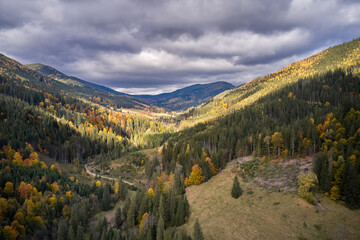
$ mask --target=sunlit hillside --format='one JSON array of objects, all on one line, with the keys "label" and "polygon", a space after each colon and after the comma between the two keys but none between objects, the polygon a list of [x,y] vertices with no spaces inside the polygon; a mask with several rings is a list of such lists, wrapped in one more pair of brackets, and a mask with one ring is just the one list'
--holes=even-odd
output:
[{"label": "sunlit hillside", "polygon": [[[209,120],[228,113],[234,110],[240,109],[257,101],[259,98],[277,90],[286,85],[296,82],[302,78],[313,76],[320,74],[328,70],[333,70],[337,68],[345,69],[351,66],[355,66],[360,64],[360,39],[355,39],[355,40],[330,48],[308,58],[290,65],[274,73],[253,80],[233,90],[220,94],[201,106],[190,111],[186,114],[187,120],[182,122],[182,127],[188,126],[198,122]],[[360,71],[357,68],[355,72]]]}]

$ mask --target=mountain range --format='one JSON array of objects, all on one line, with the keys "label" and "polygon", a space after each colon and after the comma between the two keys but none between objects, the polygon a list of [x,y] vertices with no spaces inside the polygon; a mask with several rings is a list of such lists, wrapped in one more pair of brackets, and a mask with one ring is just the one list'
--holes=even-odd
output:
[{"label": "mountain range", "polygon": [[71,76],[69,76],[47,65],[37,63],[27,65],[25,66],[44,75],[50,77],[67,85],[78,87],[89,87],[99,91],[107,92],[113,95],[124,95],[142,100],[150,105],[154,105],[172,111],[185,110],[190,107],[196,106],[205,102],[221,92],[235,88],[232,84],[225,82],[218,82],[206,84],[195,84],[169,93],[165,93],[157,95],[131,95],[119,92],[107,87],[96,84]]}]

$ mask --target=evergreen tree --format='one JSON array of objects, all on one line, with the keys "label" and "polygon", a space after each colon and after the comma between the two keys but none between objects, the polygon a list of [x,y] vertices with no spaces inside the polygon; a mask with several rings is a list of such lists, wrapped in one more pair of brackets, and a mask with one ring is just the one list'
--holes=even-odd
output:
[{"label": "evergreen tree", "polygon": [[238,198],[242,195],[243,192],[238,181],[238,180],[237,176],[235,176],[231,192],[231,195],[232,197],[237,199]]},{"label": "evergreen tree", "polygon": [[61,219],[58,227],[58,240],[67,240],[68,238],[68,227],[67,223],[65,219]]},{"label": "evergreen tree", "polygon": [[101,209],[104,211],[106,211],[110,209],[110,195],[109,188],[106,186],[105,185],[103,192],[101,204]]},{"label": "evergreen tree", "polygon": [[164,233],[165,229],[164,220],[161,216],[158,222],[157,231],[156,240],[163,240],[164,238]]},{"label": "evergreen tree", "polygon": [[181,196],[178,201],[178,204],[175,219],[176,217],[175,222],[176,226],[181,226],[184,222],[184,206],[183,201]]},{"label": "evergreen tree", "polygon": [[204,240],[204,236],[199,222],[198,223],[198,219],[197,218],[194,226],[194,231],[193,236],[194,240]]},{"label": "evergreen tree", "polygon": [[84,239],[84,230],[82,226],[80,226],[82,225],[78,226],[76,237],[77,240]]},{"label": "evergreen tree", "polygon": [[75,240],[76,237],[75,232],[75,231],[71,225],[68,232],[68,239],[71,240]]},{"label": "evergreen tree", "polygon": [[122,211],[120,207],[118,208],[117,209],[115,215],[115,226],[116,228],[120,228],[123,222],[122,219]]},{"label": "evergreen tree", "polygon": [[133,227],[135,224],[135,207],[134,202],[132,202],[129,208],[127,215],[126,223],[126,227],[129,229]]},{"label": "evergreen tree", "polygon": [[360,188],[357,176],[355,167],[351,164],[347,163],[346,171],[345,186],[344,192],[345,198],[345,202],[346,206],[350,209],[356,209],[360,208]]}]

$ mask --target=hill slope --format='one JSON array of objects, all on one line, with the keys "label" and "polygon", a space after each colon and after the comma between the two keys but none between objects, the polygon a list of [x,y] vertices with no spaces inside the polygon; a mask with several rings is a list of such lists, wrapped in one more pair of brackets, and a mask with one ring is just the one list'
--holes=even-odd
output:
[{"label": "hill slope", "polygon": [[[27,86],[38,90],[62,92],[68,94],[70,94],[79,98],[85,99],[104,106],[116,108],[136,108],[140,109],[151,108],[151,106],[145,104],[142,100],[129,96],[112,93],[84,81],[75,80],[70,78],[66,78],[66,75],[55,72],[55,68],[52,72],[58,78],[52,78],[52,74],[48,73],[48,75],[42,73],[34,70],[2,54],[0,54],[0,75],[18,84],[23,84]],[[64,79],[70,79],[71,81],[66,80]]]},{"label": "hill slope", "polygon": [[345,208],[342,204],[338,204],[323,196],[319,196],[321,200],[321,204],[325,210],[324,211],[309,204],[304,200],[296,196],[295,192],[273,192],[266,190],[261,190],[250,183],[239,182],[245,193],[238,199],[231,198],[231,188],[234,177],[237,170],[229,167],[205,183],[198,186],[192,186],[186,189],[186,194],[190,205],[191,215],[189,222],[186,226],[187,232],[192,232],[195,219],[199,220],[206,239],[324,239],[359,239],[360,235],[357,224],[360,220],[360,210],[352,211]]},{"label": "hill slope", "polygon": [[196,106],[208,100],[218,94],[235,87],[231,84],[226,82],[214,82],[216,83],[202,84],[197,84],[193,85],[177,90],[173,92],[156,95],[139,95],[135,96],[148,101],[153,104],[162,107],[175,111],[180,110],[184,110],[190,107]]},{"label": "hill slope", "polygon": [[[314,76],[325,72],[329,70],[334,70],[338,68],[346,69],[347,67],[360,65],[360,39],[355,39],[355,40],[335,46],[321,52],[301,61],[292,64],[274,73],[253,80],[235,89],[216,96],[205,104],[187,114],[186,117],[192,119],[185,124],[185,125],[211,119],[252,104],[260,98],[281,88],[286,85],[296,82],[302,78]],[[359,72],[358,68],[356,71]]]},{"label": "hill slope", "polygon": [[81,87],[86,86],[99,90],[104,91],[115,94],[123,95],[125,94],[116,91],[110,88],[96,84],[88,82],[78,78],[71,76],[69,76],[61,72],[56,69],[46,65],[38,63],[34,64],[30,64],[26,65],[25,66],[33,70],[41,73],[65,84],[73,86],[79,86]]}]

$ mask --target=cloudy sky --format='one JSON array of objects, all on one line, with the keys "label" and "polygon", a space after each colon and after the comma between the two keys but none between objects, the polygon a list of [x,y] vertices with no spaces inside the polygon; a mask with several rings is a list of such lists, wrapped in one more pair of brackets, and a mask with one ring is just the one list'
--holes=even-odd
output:
[{"label": "cloudy sky", "polygon": [[328,47],[360,37],[360,1],[342,0],[220,0],[30,0],[0,0],[0,52],[13,58],[24,64],[39,62],[54,67],[67,74],[129,93],[148,93],[152,94],[169,91],[192,84],[226,81],[236,85],[277,70],[293,62],[300,60]]}]

